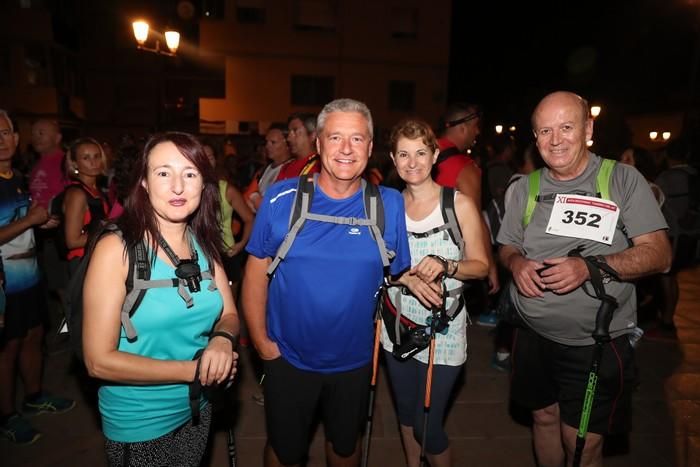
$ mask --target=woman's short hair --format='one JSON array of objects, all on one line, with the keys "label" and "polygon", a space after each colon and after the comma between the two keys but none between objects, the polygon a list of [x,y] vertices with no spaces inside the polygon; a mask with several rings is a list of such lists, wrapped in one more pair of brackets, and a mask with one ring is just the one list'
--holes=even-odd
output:
[{"label": "woman's short hair", "polygon": [[147,192],[143,185],[148,173],[148,163],[151,152],[160,144],[169,142],[173,144],[182,156],[192,163],[202,176],[203,189],[199,206],[190,217],[188,223],[208,261],[220,261],[219,251],[223,249],[218,217],[220,207],[218,183],[217,178],[200,142],[193,135],[179,132],[168,132],[154,135],[148,140],[133,166],[134,174],[133,184],[124,204],[124,213],[117,219],[128,247],[132,246],[144,239],[147,233],[150,238],[153,252],[157,251],[158,226],[155,213]]},{"label": "woman's short hair", "polygon": [[394,126],[390,135],[390,145],[392,154],[396,153],[398,141],[402,138],[413,140],[420,139],[433,153],[439,148],[436,137],[429,124],[422,120],[414,118],[409,118],[401,121]]},{"label": "woman's short hair", "polygon": [[103,167],[103,174],[107,169],[107,160],[105,152],[102,146],[95,138],[89,137],[82,137],[73,141],[70,145],[66,157],[68,162],[65,166],[66,174],[68,178],[77,179],[78,174],[77,172],[77,168],[73,167],[72,164],[77,164],[76,158],[77,152],[80,146],[89,144],[94,145],[98,148]]}]

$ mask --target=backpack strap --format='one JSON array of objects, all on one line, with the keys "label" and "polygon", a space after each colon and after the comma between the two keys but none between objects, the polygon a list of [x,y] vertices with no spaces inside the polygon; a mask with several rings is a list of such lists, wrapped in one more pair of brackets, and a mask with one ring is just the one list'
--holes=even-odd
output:
[{"label": "backpack strap", "polygon": [[441,213],[448,232],[453,242],[459,249],[460,253],[462,253],[464,243],[462,234],[456,214],[454,202],[455,190],[449,187],[442,187],[441,192]]},{"label": "backpack strap", "polygon": [[617,162],[611,159],[603,158],[599,167],[596,177],[596,190],[599,194],[601,199],[607,200],[611,200],[610,191],[610,181],[614,167]]},{"label": "backpack strap", "polygon": [[291,247],[297,235],[307,218],[312,201],[314,192],[314,177],[310,176],[300,176],[298,182],[294,203],[290,213],[289,226],[289,230],[284,240],[278,249],[274,259],[267,269],[267,275],[271,277],[281,261],[285,258]]},{"label": "backpack strap", "polygon": [[410,235],[416,238],[424,238],[442,231],[447,231],[452,241],[459,249],[461,254],[463,250],[463,238],[460,226],[456,216],[454,205],[454,197],[455,189],[448,187],[442,187],[441,192],[440,207],[443,220],[443,225],[442,225],[421,233],[409,232]]},{"label": "backpack strap", "polygon": [[[131,319],[141,303],[148,289],[175,287],[188,308],[193,306],[194,302],[184,285],[184,280],[176,277],[169,279],[150,279],[151,271],[151,265],[148,255],[148,250],[143,239],[131,248],[127,248],[129,268],[125,285],[127,291],[121,311],[121,322],[128,339],[132,342],[138,335]],[[201,280],[211,280],[207,289],[211,291],[216,290],[216,285],[210,269],[201,272]]]},{"label": "backpack strap", "polygon": [[383,234],[385,222],[384,207],[378,187],[368,183],[362,178],[361,183],[363,194],[363,201],[366,219],[347,217],[323,215],[310,212],[317,177],[316,173],[312,176],[303,176],[299,178],[294,204],[290,213],[289,230],[267,270],[267,275],[271,277],[275,270],[287,255],[296,237],[307,219],[345,225],[367,226],[371,235],[377,244],[385,273],[387,274],[391,259],[395,256],[395,252],[389,250],[383,238]]},{"label": "backpack strap", "polygon": [[527,201],[523,215],[523,227],[527,227],[531,220],[539,193],[540,189],[540,182],[542,170],[538,169],[531,172],[528,176],[528,194]]},{"label": "backpack strap", "polygon": [[462,154],[460,150],[456,146],[452,146],[447,148],[439,153],[438,157],[434,165],[439,166],[443,162],[447,160],[452,157]]},{"label": "backpack strap", "polygon": [[[523,227],[527,227],[531,220],[535,206],[539,196],[542,173],[542,169],[538,169],[528,174],[528,194],[527,201],[523,215]],[[602,199],[611,200],[610,187],[610,182],[616,162],[612,159],[600,158],[602,159],[596,175],[596,193]]]}]

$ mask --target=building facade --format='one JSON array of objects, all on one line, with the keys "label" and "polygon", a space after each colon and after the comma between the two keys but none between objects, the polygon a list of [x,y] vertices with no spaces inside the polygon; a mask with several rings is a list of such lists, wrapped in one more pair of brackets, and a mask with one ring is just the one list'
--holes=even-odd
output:
[{"label": "building facade", "polygon": [[264,132],[271,122],[282,121],[292,112],[317,112],[333,98],[349,97],[364,101],[371,109],[378,131],[386,131],[402,117],[415,114],[434,124],[446,104],[451,9],[449,0],[225,0],[222,19],[203,18],[200,22],[200,53],[225,56],[225,99],[200,99],[200,132],[208,133]]}]

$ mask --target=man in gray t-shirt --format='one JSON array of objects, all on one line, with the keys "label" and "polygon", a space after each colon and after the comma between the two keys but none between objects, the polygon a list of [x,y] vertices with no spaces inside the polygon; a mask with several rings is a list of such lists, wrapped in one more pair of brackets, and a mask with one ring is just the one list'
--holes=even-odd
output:
[{"label": "man in gray t-shirt", "polygon": [[622,282],[612,281],[605,285],[606,293],[615,297],[619,303],[610,327],[611,342],[605,346],[597,390],[581,465],[599,465],[602,458],[602,434],[625,430],[634,370],[633,355],[626,336],[636,325],[636,308],[633,279],[669,269],[670,249],[664,219],[645,179],[632,167],[616,164],[609,179],[609,200],[598,200],[597,175],[603,159],[588,151],[586,143],[592,137],[593,123],[585,100],[573,93],[555,92],[545,97],[534,110],[532,120],[537,146],[547,166],[542,170],[538,197],[528,223],[524,221],[530,180],[525,176],[515,183],[513,199],[504,217],[498,237],[500,261],[514,274],[510,297],[526,325],[516,335],[513,351],[512,398],[533,411],[535,451],[539,465],[562,465],[573,453],[594,340],[591,336],[600,302],[594,295],[587,266],[582,259],[566,256],[572,249],[583,246],[583,256],[595,255],[618,273]]}]

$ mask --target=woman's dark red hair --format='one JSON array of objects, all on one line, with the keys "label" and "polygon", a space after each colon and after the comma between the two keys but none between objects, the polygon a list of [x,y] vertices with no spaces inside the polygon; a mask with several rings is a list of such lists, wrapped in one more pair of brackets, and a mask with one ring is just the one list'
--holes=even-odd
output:
[{"label": "woman's dark red hair", "polygon": [[132,185],[124,205],[124,212],[117,221],[127,246],[131,247],[149,236],[151,240],[151,248],[154,258],[158,248],[157,241],[159,229],[155,213],[143,184],[148,172],[148,162],[150,154],[157,145],[168,142],[173,143],[180,153],[195,166],[202,176],[204,187],[199,206],[190,216],[188,223],[199,245],[210,264],[221,261],[219,251],[223,250],[223,245],[219,220],[219,197],[218,182],[214,171],[199,141],[190,134],[178,132],[168,132],[154,135],[147,141],[139,157],[134,161]]}]

